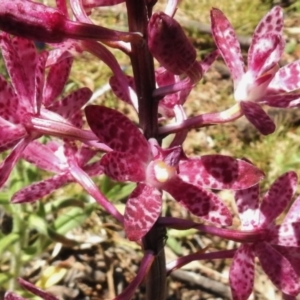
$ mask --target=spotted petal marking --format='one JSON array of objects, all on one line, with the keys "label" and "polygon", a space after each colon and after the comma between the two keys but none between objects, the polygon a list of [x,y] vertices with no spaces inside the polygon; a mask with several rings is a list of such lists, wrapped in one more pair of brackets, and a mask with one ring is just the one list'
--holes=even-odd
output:
[{"label": "spotted petal marking", "polygon": [[114,151],[109,153],[105,154],[101,160],[101,164],[103,168],[104,173],[113,179],[121,182],[128,181],[137,182],[145,180],[145,166],[143,162],[139,160],[137,160],[136,156],[126,153]]},{"label": "spotted petal marking", "polygon": [[67,168],[67,164],[60,159],[48,146],[40,143],[36,141],[33,141],[29,143],[29,144],[23,152],[21,157],[31,163],[35,164],[38,168],[52,172],[56,173],[60,173],[61,172]]},{"label": "spotted petal marking", "polygon": [[248,299],[252,291],[254,282],[254,254],[251,245],[245,244],[239,247],[234,256],[230,269],[229,277],[230,285],[232,293],[233,300],[244,300]]},{"label": "spotted petal marking", "polygon": [[262,134],[267,135],[272,133],[275,131],[276,127],[275,123],[272,120],[264,111],[259,104],[253,102],[247,101],[242,101],[240,102],[241,108],[245,116]]},{"label": "spotted petal marking", "polygon": [[291,63],[279,69],[272,80],[269,85],[269,89],[273,91],[274,92],[289,92],[294,91],[300,88],[300,60]]},{"label": "spotted petal marking", "polygon": [[262,226],[268,224],[281,214],[287,206],[295,192],[297,184],[297,174],[294,172],[287,172],[278,178],[271,186],[269,190],[263,199],[260,207],[260,211],[261,215],[260,218],[260,223]]},{"label": "spotted petal marking", "polygon": [[272,239],[272,243],[283,246],[288,247],[300,247],[300,222],[296,222],[298,223],[285,223],[277,227],[277,235]]},{"label": "spotted petal marking", "polygon": [[31,203],[42,198],[43,197],[50,194],[59,188],[72,181],[68,175],[66,174],[62,174],[60,175],[56,175],[48,179],[38,182],[32,184],[20,190],[13,195],[12,199],[12,203]]},{"label": "spotted petal marking", "polygon": [[85,108],[88,123],[92,130],[101,141],[116,151],[128,153],[136,156],[140,160],[147,162],[150,157],[150,152],[147,140],[144,137],[140,131],[126,116],[115,110],[102,106],[91,105]]},{"label": "spotted petal marking", "polygon": [[[299,107],[300,105],[300,95],[299,93],[295,93],[287,94],[281,93],[283,94],[269,94],[264,97],[263,101],[259,101],[262,103],[264,103],[268,105],[268,106],[280,108],[292,108]],[[300,81],[300,76],[299,79]]]},{"label": "spotted petal marking", "polygon": [[[26,108],[27,111],[33,112],[32,102],[31,101],[33,93],[33,83],[30,82],[29,77],[35,77],[27,74],[35,74],[35,65],[32,64],[32,59],[35,60],[35,57],[32,57],[29,63],[32,68],[31,70],[28,64],[27,69],[28,73],[25,73],[24,67],[27,65],[22,63],[18,54],[13,46],[11,41],[8,35],[2,34],[0,38],[2,54],[6,65],[7,70],[10,76],[12,84],[18,96],[19,100],[19,105]],[[26,45],[28,46],[28,49],[32,49],[29,41]],[[20,47],[19,50],[23,50]]]},{"label": "spotted petal marking", "polygon": [[251,230],[257,227],[259,223],[259,186],[258,184],[249,188],[241,190],[236,191],[235,194],[235,199],[238,210],[239,215],[242,225],[242,229],[245,230]]},{"label": "spotted petal marking", "polygon": [[253,35],[251,44],[249,48],[248,55],[248,64],[249,68],[252,68],[254,61],[256,53],[256,51],[254,50],[257,46],[257,44],[261,38],[267,34],[276,35],[282,35],[283,25],[283,13],[282,9],[278,6],[275,6],[271,11],[266,14],[257,26]]},{"label": "spotted petal marking", "polygon": [[125,212],[124,217],[124,222],[125,232],[129,240],[137,241],[141,239],[151,228],[156,221],[159,216],[161,212],[161,203],[162,205],[161,193],[156,189],[144,184],[138,184],[137,188],[133,191],[128,200],[126,204]]},{"label": "spotted petal marking", "polygon": [[262,267],[264,271],[268,276],[276,287],[285,293],[292,296],[297,296],[300,291],[300,285],[298,277],[291,264],[282,254],[275,250],[272,246],[267,243],[262,242],[255,245],[255,253],[258,257],[260,261]]},{"label": "spotted petal marking", "polygon": [[253,53],[251,61],[248,62],[248,67],[251,72],[255,77],[263,75],[263,73],[267,72],[277,64],[281,57],[284,49],[284,43],[282,39],[278,34],[274,35],[268,33],[262,37],[257,40],[255,44],[252,41],[252,49]]},{"label": "spotted petal marking", "polygon": [[[69,76],[73,60],[73,59],[69,57],[67,58],[62,60],[55,64],[50,67],[43,91],[43,103],[45,107],[47,107],[52,104],[55,99],[61,94]],[[59,76],[56,75],[59,74]]]},{"label": "spotted petal marking", "polygon": [[178,177],[174,177],[165,184],[162,188],[173,196],[175,200],[188,209],[191,213],[204,219],[210,222],[215,224],[227,226],[231,225],[232,220],[230,212],[227,208],[218,197],[214,194],[204,189],[191,184],[187,183],[183,181]]},{"label": "spotted petal marking", "polygon": [[69,120],[87,103],[90,98],[92,94],[91,90],[87,88],[82,88],[73,92],[64,98],[63,100],[55,102],[54,104],[49,107],[49,110],[56,112],[58,114],[68,120]]},{"label": "spotted petal marking", "polygon": [[178,176],[183,180],[197,186],[215,189],[230,189],[235,190],[247,188],[259,182],[264,177],[264,173],[251,164],[245,161],[222,155],[206,155],[198,158],[182,160],[179,165],[179,172]]},{"label": "spotted petal marking", "polygon": [[213,37],[218,48],[225,62],[229,69],[235,83],[236,84],[240,79],[244,73],[244,65],[240,47],[237,37],[232,26],[221,10],[214,8],[211,11],[211,19],[212,31]]}]

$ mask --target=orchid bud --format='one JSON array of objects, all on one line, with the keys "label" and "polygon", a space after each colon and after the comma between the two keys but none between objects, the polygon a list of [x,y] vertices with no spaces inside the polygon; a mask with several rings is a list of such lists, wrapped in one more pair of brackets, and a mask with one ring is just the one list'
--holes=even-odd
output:
[{"label": "orchid bud", "polygon": [[90,24],[70,21],[63,13],[56,9],[48,7],[40,3],[33,2],[28,0],[2,0],[0,7],[0,29],[8,33],[30,39],[53,43],[61,42],[66,39],[78,39],[82,40],[89,39],[97,40],[118,41],[120,40],[128,42],[141,41],[141,33],[135,33],[121,32]]},{"label": "orchid bud", "polygon": [[193,65],[196,59],[196,51],[184,32],[181,26],[176,20],[162,12],[160,12],[152,15],[148,25],[148,46],[153,56],[158,60],[161,65],[174,74],[179,75],[187,72]]}]

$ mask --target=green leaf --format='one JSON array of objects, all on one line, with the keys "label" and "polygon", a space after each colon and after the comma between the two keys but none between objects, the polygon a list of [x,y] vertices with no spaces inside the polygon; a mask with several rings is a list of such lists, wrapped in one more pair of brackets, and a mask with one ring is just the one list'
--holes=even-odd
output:
[{"label": "green leaf", "polygon": [[0,257],[4,252],[4,251],[20,239],[20,235],[16,233],[11,233],[1,238],[0,243]]}]

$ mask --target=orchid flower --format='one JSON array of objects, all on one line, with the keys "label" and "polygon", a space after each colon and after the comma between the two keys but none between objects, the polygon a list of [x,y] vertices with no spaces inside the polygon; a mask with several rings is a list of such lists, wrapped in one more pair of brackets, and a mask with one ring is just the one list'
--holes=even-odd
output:
[{"label": "orchid flower", "polygon": [[259,204],[259,186],[255,185],[247,189],[237,191],[235,197],[241,222],[242,230],[246,230],[255,232],[266,231],[262,238],[256,241],[242,244],[236,252],[230,270],[230,284],[232,291],[233,299],[247,300],[253,288],[254,276],[254,258],[257,256],[263,269],[277,288],[286,294],[296,296],[300,291],[299,274],[289,257],[290,251],[294,247],[299,247],[300,221],[299,215],[300,197],[297,198],[280,226],[274,225],[274,220],[282,213],[289,203],[296,189],[297,181],[297,175],[293,172],[287,172],[278,178],[272,185]]},{"label": "orchid flower", "polygon": [[273,107],[283,107],[285,108],[296,107],[300,105],[300,93],[293,93],[300,88],[300,77],[299,60],[279,69],[278,63],[283,53],[285,42],[283,38],[283,11],[279,6],[275,6],[269,13],[267,13],[257,26],[254,32],[248,54],[248,68],[246,71],[244,64],[239,43],[233,28],[229,21],[221,11],[214,8],[211,12],[212,34],[219,51],[230,71],[234,82],[234,97],[237,102],[237,106],[235,110],[239,110],[261,133],[267,135],[275,131],[275,125],[271,118],[267,115],[261,107],[261,103]]},{"label": "orchid flower", "polygon": [[44,134],[48,134],[70,138],[77,138],[88,142],[96,139],[95,136],[90,132],[77,128],[69,119],[73,117],[89,99],[91,95],[91,91],[87,88],[82,88],[72,93],[60,101],[53,102],[61,93],[68,78],[72,62],[71,58],[62,60],[58,63],[51,66],[49,70],[48,75],[45,80],[45,68],[48,52],[44,52],[38,53],[35,48],[33,42],[18,37],[10,38],[7,34],[2,34],[1,37],[2,54],[10,77],[12,86],[0,77],[0,121],[0,125],[3,130],[0,135],[0,147],[1,151],[14,147],[12,151],[1,165],[0,186],[2,186],[8,177],[13,167],[23,151],[30,142]]},{"label": "orchid flower", "polygon": [[231,216],[229,211],[216,195],[206,190],[206,188],[221,189],[242,189],[257,183],[263,176],[262,172],[250,164],[242,160],[236,160],[230,157],[218,155],[211,155],[190,159],[185,157],[180,146],[164,150],[159,147],[155,140],[147,141],[137,127],[122,114],[112,109],[100,106],[88,106],[85,110],[88,123],[101,142],[103,142],[114,150],[106,154],[101,160],[104,173],[113,179],[121,182],[128,181],[137,182],[137,186],[127,201],[124,219],[125,232],[130,240],[139,240],[147,233],[159,217],[161,210],[161,191],[165,190],[192,213],[212,223],[226,225],[231,224]]},{"label": "orchid flower", "polygon": [[78,149],[75,144],[67,141],[62,145],[52,141],[45,145],[33,140],[24,151],[22,157],[40,168],[58,174],[46,179],[32,184],[20,190],[13,195],[12,200],[13,203],[25,203],[32,202],[51,193],[57,189],[71,182],[77,182],[108,212],[120,222],[123,223],[123,217],[109,201],[104,197],[90,177],[103,174],[103,168],[98,161],[92,163],[88,163],[89,161],[97,152],[96,150],[92,150],[85,146]]}]

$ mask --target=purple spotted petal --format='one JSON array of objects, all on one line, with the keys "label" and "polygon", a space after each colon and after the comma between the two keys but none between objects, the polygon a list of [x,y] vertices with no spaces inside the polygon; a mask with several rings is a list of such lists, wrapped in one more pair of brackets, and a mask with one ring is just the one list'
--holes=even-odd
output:
[{"label": "purple spotted petal", "polygon": [[254,63],[256,53],[257,44],[261,43],[260,42],[260,39],[267,34],[274,35],[280,35],[282,34],[283,26],[283,13],[282,9],[278,6],[276,6],[268,13],[267,13],[257,26],[254,33],[252,37],[252,42],[249,48],[248,55],[248,65],[251,70]]},{"label": "purple spotted petal", "polygon": [[18,143],[20,139],[25,137],[26,135],[27,137],[27,132],[25,128],[21,125],[14,125],[8,122],[0,117],[0,153],[13,147]]},{"label": "purple spotted petal", "polygon": [[238,40],[233,28],[229,21],[225,16],[219,9],[213,8],[211,11],[211,17],[212,31],[213,37],[218,48],[225,62],[229,69],[235,83],[236,84],[241,78],[244,73],[244,65],[240,47]]},{"label": "purple spotted petal", "polygon": [[196,50],[190,41],[187,37],[179,23],[173,18],[162,12],[157,12],[152,15],[149,21],[147,30],[148,34],[148,45],[152,54],[159,62],[159,63],[169,71],[177,75],[183,74],[189,70],[196,60]]},{"label": "purple spotted petal", "polygon": [[44,78],[46,62],[48,56],[48,52],[45,51],[40,54],[36,65],[35,72],[35,78],[34,76],[35,82],[34,89],[33,106],[35,114],[39,114],[42,103],[43,92],[44,84]]},{"label": "purple spotted petal", "polygon": [[278,178],[271,186],[269,190],[263,198],[262,203],[260,207],[260,223],[262,226],[270,223],[278,217],[284,210],[290,202],[292,197],[295,192],[297,184],[297,174],[294,172],[287,172]]},{"label": "purple spotted petal", "polygon": [[66,174],[62,174],[60,175],[56,175],[48,179],[38,182],[32,184],[20,190],[13,195],[12,200],[13,203],[31,203],[42,198],[42,197],[46,196],[50,194],[59,188],[68,183],[71,181],[70,177]]},{"label": "purple spotted petal", "polygon": [[53,105],[49,106],[49,110],[56,112],[58,114],[68,120],[70,120],[87,102],[90,98],[92,94],[91,90],[87,88],[82,88],[73,92],[62,100],[60,101],[55,102]]},{"label": "purple spotted petal", "polygon": [[144,163],[136,158],[136,156],[126,153],[113,151],[104,155],[101,160],[101,164],[103,168],[104,173],[113,179],[117,181],[122,181],[120,182],[129,181],[137,182],[145,180],[145,169],[146,167]]},{"label": "purple spotted petal", "polygon": [[0,77],[0,116],[6,120],[11,122],[14,123],[19,123],[20,121],[19,114],[21,114],[21,108],[19,104],[18,98],[11,87],[1,75]]},{"label": "purple spotted petal", "polygon": [[21,157],[22,153],[30,141],[31,140],[29,140],[25,138],[21,140],[18,143],[1,164],[0,167],[0,188],[2,187],[8,178],[10,174],[20,157]]},{"label": "purple spotted petal", "polygon": [[[135,100],[136,97],[135,92],[135,87],[134,78],[130,76],[124,76],[121,78],[116,76],[112,76],[109,80],[109,83],[114,94],[120,99],[125,102],[129,104],[133,104]],[[122,80],[122,82],[119,81]],[[131,87],[131,92],[130,90]]]},{"label": "purple spotted petal", "polygon": [[259,182],[265,176],[262,172],[254,166],[246,161],[232,158],[232,157],[220,155],[206,155],[199,158],[197,158],[182,160],[179,165],[179,177],[183,180],[197,186],[215,189],[230,189],[235,190],[247,188]]},{"label": "purple spotted petal", "polygon": [[300,252],[298,247],[293,247],[277,246],[272,247],[274,248],[285,257],[290,261],[296,273],[300,276]]},{"label": "purple spotted petal", "polygon": [[25,279],[19,278],[18,277],[18,281],[21,286],[25,289],[29,291],[35,295],[40,297],[44,300],[59,300],[56,297],[46,292],[35,286],[29,282],[24,280]]},{"label": "purple spotted petal", "polygon": [[173,196],[175,200],[188,209],[191,213],[204,219],[210,222],[215,224],[227,226],[231,225],[232,220],[230,212],[220,199],[214,194],[204,189],[190,184],[183,181],[178,177],[176,176],[169,181],[163,185],[163,189],[165,190]]},{"label": "purple spotted petal", "polygon": [[284,49],[284,42],[281,36],[273,34],[268,33],[256,40],[255,45],[252,41],[252,48],[253,54],[250,61],[248,61],[248,68],[255,77],[260,76],[264,73],[268,71],[276,65],[281,57]]},{"label": "purple spotted petal", "polygon": [[207,71],[216,59],[217,59],[220,54],[219,50],[214,50],[206,56],[204,58],[200,63],[203,73],[206,73]]},{"label": "purple spotted petal", "polygon": [[[68,58],[61,60],[57,63],[51,66],[46,80],[45,85],[43,92],[43,103],[45,107],[47,107],[52,104],[55,99],[61,94],[69,76],[73,60],[72,58],[68,57]],[[59,76],[56,75],[59,74]]]},{"label": "purple spotted petal", "polygon": [[298,223],[285,223],[277,227],[277,231],[273,238],[272,239],[272,243],[278,245],[289,247],[300,247],[300,222],[296,222]]},{"label": "purple spotted petal", "polygon": [[279,69],[273,79],[269,85],[269,89],[273,91],[274,92],[289,92],[294,91],[300,88],[300,60],[297,60]]},{"label": "purple spotted petal", "polygon": [[268,276],[276,287],[283,292],[292,296],[296,296],[300,291],[300,285],[298,277],[291,264],[282,254],[275,250],[272,246],[264,242],[262,242],[255,245],[255,252],[259,259],[262,267],[264,271]]},{"label": "purple spotted petal", "polygon": [[300,209],[300,196],[298,196],[290,208],[288,212],[285,216],[284,221],[283,219],[282,224],[287,223],[300,222],[300,213],[299,215]]},{"label": "purple spotted petal", "polygon": [[35,164],[38,168],[52,172],[57,173],[59,173],[67,169],[67,165],[65,161],[60,159],[52,150],[49,146],[39,143],[41,142],[33,141],[26,148],[23,152],[22,157],[22,158],[31,163]]},{"label": "purple spotted petal", "polygon": [[257,227],[259,223],[259,186],[258,184],[249,188],[241,190],[236,191],[235,194],[235,199],[239,215],[242,225],[242,229],[245,230],[251,230]]},{"label": "purple spotted petal", "polygon": [[[20,57],[13,46],[11,41],[8,35],[2,34],[0,39],[1,45],[1,49],[4,60],[14,88],[19,98],[19,103],[22,107],[26,107],[26,110],[33,113],[32,101],[33,89],[33,85],[29,78],[34,78],[35,69],[35,65],[30,62],[29,63],[32,68],[31,70],[27,70],[30,69],[28,67],[25,74],[24,66],[29,66],[28,64],[23,66],[23,62],[21,61]],[[27,46],[31,53],[31,42],[27,41]],[[28,50],[21,47],[17,50]]]},{"label": "purple spotted petal", "polygon": [[267,135],[272,133],[275,131],[276,127],[274,123],[270,117],[264,111],[259,104],[253,102],[247,101],[242,101],[240,102],[241,108],[245,116],[263,135]]},{"label": "purple spotted petal", "polygon": [[243,244],[245,245],[240,246],[236,252],[233,259],[230,269],[229,277],[230,285],[232,293],[232,298],[235,300],[247,300],[249,297],[253,289],[254,279],[254,254],[251,245]]},{"label": "purple spotted petal", "polygon": [[263,103],[269,106],[279,108],[292,108],[299,107],[300,105],[300,95],[299,93],[295,93],[287,94],[282,93],[280,94],[269,94],[265,96],[264,97],[262,103]]},{"label": "purple spotted petal", "polygon": [[147,141],[136,125],[133,124],[126,116],[115,110],[102,106],[91,105],[85,108],[85,111],[88,123],[92,130],[102,142],[106,144],[114,150],[131,154],[136,156],[140,160],[146,162],[150,159],[151,155]]},{"label": "purple spotted petal", "polygon": [[124,224],[125,232],[129,240],[137,241],[141,239],[151,228],[156,221],[160,214],[162,201],[161,197],[161,193],[157,189],[144,184],[139,184],[129,197],[128,202],[127,200],[124,216]]}]

